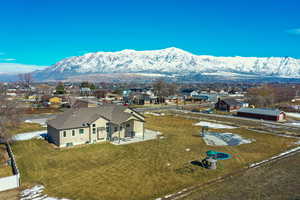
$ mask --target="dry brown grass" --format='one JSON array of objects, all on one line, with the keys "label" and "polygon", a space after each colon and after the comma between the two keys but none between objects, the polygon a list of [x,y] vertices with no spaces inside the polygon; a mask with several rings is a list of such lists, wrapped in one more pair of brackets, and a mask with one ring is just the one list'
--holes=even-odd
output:
[{"label": "dry brown grass", "polygon": [[56,107],[52,108],[51,107],[49,108],[31,108],[25,109],[21,112],[24,114],[38,114],[57,113],[61,112],[62,111],[58,108],[54,108]]},{"label": "dry brown grass", "polygon": [[0,177],[10,176],[13,175],[12,169],[7,163],[8,157],[9,159],[6,148],[4,144],[0,144]]},{"label": "dry brown grass", "polygon": [[[22,183],[27,186],[39,183],[46,186],[46,191],[49,195],[69,198],[75,200],[96,200],[149,199],[165,195],[195,184],[201,183],[225,174],[242,167],[246,166],[251,162],[261,160],[292,147],[293,139],[279,137],[257,133],[240,129],[235,129],[229,132],[238,133],[247,138],[254,138],[256,142],[239,146],[213,147],[207,146],[198,135],[201,127],[191,126],[196,121],[178,117],[169,116],[159,117],[147,116],[147,128],[162,132],[166,138],[127,145],[115,146],[111,144],[93,144],[85,146],[59,150],[54,148],[44,140],[33,140],[16,143],[13,147],[22,178]],[[213,171],[208,170],[190,164],[190,161],[205,158],[205,152],[210,149],[226,152],[233,155],[232,159],[219,162],[218,170]],[[190,148],[190,153],[184,150]]]},{"label": "dry brown grass", "polygon": [[1,192],[0,193],[0,199],[3,200],[17,200],[21,199],[19,197],[19,191],[15,189],[16,190],[12,190]]},{"label": "dry brown grass", "polygon": [[40,124],[36,123],[28,123],[22,122],[21,124],[16,127],[9,127],[9,130],[10,134],[14,135],[20,133],[35,131],[44,130],[47,128],[41,126]]},{"label": "dry brown grass", "polygon": [[185,200],[237,200],[269,199],[276,200],[295,200],[300,199],[300,181],[299,177],[300,171],[299,167],[300,159],[300,153],[288,158],[280,160],[257,169],[252,169],[242,174],[230,178],[221,183],[217,183],[214,185],[199,189],[184,199]]}]

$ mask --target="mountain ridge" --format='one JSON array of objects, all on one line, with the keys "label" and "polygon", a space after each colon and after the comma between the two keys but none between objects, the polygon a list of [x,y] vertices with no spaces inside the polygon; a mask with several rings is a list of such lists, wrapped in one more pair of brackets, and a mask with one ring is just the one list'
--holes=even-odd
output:
[{"label": "mountain ridge", "polygon": [[300,60],[290,57],[242,57],[240,56],[228,57],[205,55],[196,55],[175,47],[171,47],[160,50],[154,50],[138,51],[130,49],[114,52],[100,52],[88,53],[81,56],[75,56],[63,59],[51,66],[43,70],[39,70],[34,73],[37,78],[46,79],[63,79],[81,75],[96,74],[130,73],[157,74],[163,74],[173,76],[188,76],[197,74],[207,76],[225,76],[230,77],[230,72],[233,77],[238,76],[242,77],[249,76],[261,77],[268,76],[275,77],[300,78]]}]

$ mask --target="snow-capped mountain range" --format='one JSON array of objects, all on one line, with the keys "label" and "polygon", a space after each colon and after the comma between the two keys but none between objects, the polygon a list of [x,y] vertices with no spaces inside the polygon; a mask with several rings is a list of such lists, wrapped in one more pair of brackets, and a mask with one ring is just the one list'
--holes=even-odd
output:
[{"label": "snow-capped mountain range", "polygon": [[68,79],[75,76],[77,77],[85,75],[106,74],[134,74],[146,76],[167,76],[171,77],[184,76],[189,76],[197,74],[202,77],[204,76],[243,77],[277,77],[300,78],[300,60],[289,57],[221,57],[202,55],[195,55],[186,51],[172,47],[167,49],[146,51],[124,50],[117,52],[102,52],[90,53],[80,56],[76,56],[64,59],[49,67],[43,70],[35,72],[35,76],[42,80]]}]

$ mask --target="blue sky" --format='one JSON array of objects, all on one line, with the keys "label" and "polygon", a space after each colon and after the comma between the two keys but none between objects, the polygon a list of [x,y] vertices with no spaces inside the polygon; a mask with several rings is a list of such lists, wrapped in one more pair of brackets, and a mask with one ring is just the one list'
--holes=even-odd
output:
[{"label": "blue sky", "polygon": [[155,49],[160,49],[173,46],[198,54],[221,56],[288,56],[300,58],[300,1],[296,0],[104,0],[2,0],[0,7],[0,63],[17,63],[27,65],[48,66],[66,57],[97,51],[116,51],[124,49],[148,50]]}]

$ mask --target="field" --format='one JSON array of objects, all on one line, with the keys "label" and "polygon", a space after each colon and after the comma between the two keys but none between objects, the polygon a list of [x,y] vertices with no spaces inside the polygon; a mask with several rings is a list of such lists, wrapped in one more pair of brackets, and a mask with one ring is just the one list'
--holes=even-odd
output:
[{"label": "field", "polygon": [[25,109],[23,110],[23,114],[50,114],[57,113],[61,112],[61,110],[57,108],[31,108],[29,109]]},{"label": "field", "polygon": [[[240,128],[230,130],[230,132],[239,134],[246,138],[254,138],[256,142],[239,146],[211,147],[206,145],[198,135],[201,127],[192,125],[197,121],[179,117],[169,116],[159,117],[147,116],[146,128],[161,131],[166,138],[127,145],[116,146],[106,143],[89,145],[60,150],[42,140],[34,140],[19,142],[13,145],[13,148],[21,174],[23,186],[31,186],[37,184],[43,184],[46,188],[46,193],[51,196],[69,198],[73,200],[113,200],[132,199],[139,200],[157,198],[195,184],[202,183],[245,166],[252,162],[261,160],[293,147],[294,139],[281,137],[258,133]],[[205,158],[205,152],[210,149],[226,152],[233,155],[232,159],[218,162],[218,170],[212,171],[190,164],[191,161]],[[190,147],[190,151],[185,150]]]},{"label": "field", "polygon": [[[205,114],[205,115],[197,113],[198,114],[192,113],[174,112],[178,115],[183,116],[188,118],[193,117],[199,119],[199,120],[203,120],[215,122],[219,122],[224,124],[233,125],[237,125],[246,128],[256,129],[257,130],[271,133],[276,134],[283,134],[296,135],[300,136],[300,127],[290,127],[286,126],[282,123],[277,123],[281,125],[272,126],[274,125],[271,125],[271,126],[267,124],[260,121],[255,121],[250,119],[244,118],[229,118],[225,116],[219,116],[209,115]],[[168,112],[171,113],[175,113],[173,112]]]},{"label": "field", "polygon": [[46,129],[39,124],[37,123],[28,123],[22,122],[21,124],[16,127],[9,127],[10,133],[13,135],[26,132],[30,132],[35,131],[44,130]]},{"label": "field", "polygon": [[207,188],[202,189],[183,199],[186,200],[238,200],[242,199],[245,200],[261,199],[284,200],[296,200],[300,199],[300,181],[299,177],[300,171],[299,167],[300,159],[300,153],[288,158],[280,160],[262,167],[258,169],[251,169],[241,176],[235,176],[222,182]]}]

